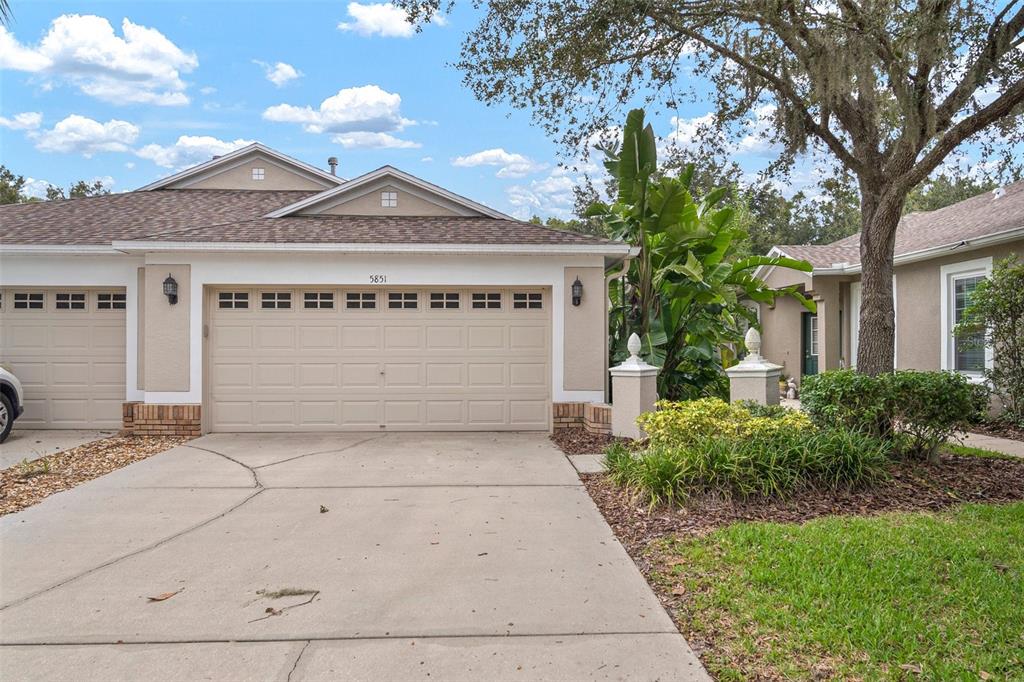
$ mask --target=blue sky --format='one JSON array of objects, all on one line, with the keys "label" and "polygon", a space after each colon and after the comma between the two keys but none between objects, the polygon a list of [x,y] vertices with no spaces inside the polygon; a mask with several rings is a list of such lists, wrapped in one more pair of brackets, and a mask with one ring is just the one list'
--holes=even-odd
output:
[{"label": "blue sky", "polygon": [[411,36],[386,6],[343,2],[15,2],[15,20],[0,38],[0,161],[17,173],[33,179],[32,191],[41,192],[47,183],[65,186],[79,179],[105,178],[115,191],[130,190],[244,142],[256,140],[323,168],[328,156],[340,157],[339,173],[349,178],[388,163],[516,216],[569,214],[576,176],[558,169],[558,146],[531,123],[528,112],[482,105],[461,84],[461,74],[448,64],[457,60],[462,36],[476,23],[472,9],[461,9],[444,22]]},{"label": "blue sky", "polygon": [[[388,163],[516,216],[568,216],[572,209],[572,188],[580,176],[559,167],[558,146],[530,121],[529,112],[482,105],[461,85],[461,74],[448,64],[457,60],[463,35],[477,23],[473,9],[463,6],[445,21],[414,35],[395,8],[374,2],[54,2],[14,0],[14,23],[0,31],[0,163],[33,180],[30,190],[42,194],[47,183],[65,186],[79,179],[103,179],[116,191],[130,190],[254,139],[321,168],[332,154],[340,159],[339,174],[350,178]],[[675,130],[684,143],[693,139],[695,123],[708,111],[692,103],[653,119],[657,133],[668,140]],[[753,135],[737,143],[735,157],[748,172],[765,167],[774,150]],[[814,173],[806,166],[797,170],[794,187],[814,183]]]}]

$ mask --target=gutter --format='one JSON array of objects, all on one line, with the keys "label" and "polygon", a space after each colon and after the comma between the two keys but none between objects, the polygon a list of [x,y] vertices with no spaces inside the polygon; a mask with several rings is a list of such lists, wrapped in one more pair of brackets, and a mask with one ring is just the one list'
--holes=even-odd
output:
[{"label": "gutter", "polygon": [[0,243],[0,256],[9,254],[16,255],[122,255],[122,251],[111,245],[95,245],[91,244],[79,245],[68,244],[46,245],[22,244],[6,244]]},{"label": "gutter", "polygon": [[402,254],[421,255],[425,254],[484,255],[599,255],[628,257],[632,249],[626,244],[569,245],[491,244],[430,244],[332,243],[186,242],[141,241],[116,241],[112,243],[112,249],[126,253],[139,252],[222,252],[261,253],[268,252],[382,254]]}]

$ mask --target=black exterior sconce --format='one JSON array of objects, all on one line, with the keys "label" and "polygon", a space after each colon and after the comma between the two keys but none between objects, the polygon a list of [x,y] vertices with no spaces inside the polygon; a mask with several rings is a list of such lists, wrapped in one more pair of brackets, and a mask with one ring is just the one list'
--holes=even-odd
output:
[{"label": "black exterior sconce", "polygon": [[583,285],[579,278],[577,277],[571,287],[571,300],[573,306],[580,306],[583,294]]},{"label": "black exterior sconce", "polygon": [[177,303],[178,299],[178,282],[169,274],[167,278],[163,282],[163,293],[168,297],[169,304],[173,305]]}]

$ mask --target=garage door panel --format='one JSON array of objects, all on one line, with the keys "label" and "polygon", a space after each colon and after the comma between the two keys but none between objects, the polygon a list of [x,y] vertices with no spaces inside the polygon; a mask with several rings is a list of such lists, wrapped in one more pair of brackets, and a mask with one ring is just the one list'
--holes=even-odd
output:
[{"label": "garage door panel", "polygon": [[[510,292],[504,289],[501,308],[471,309],[469,292],[461,292],[459,309],[430,309],[430,290],[417,290],[419,308],[388,309],[388,290],[377,291],[376,308],[347,309],[346,288],[334,288],[334,300],[342,303],[334,309],[275,309],[221,310],[210,306],[209,377],[207,391],[209,426],[214,430],[375,430],[547,429],[550,422],[550,310],[512,310]],[[292,300],[304,300],[303,289],[292,289]]]},{"label": "garage door panel", "polygon": [[378,363],[344,363],[341,368],[342,380],[341,385],[342,389],[366,387],[378,388],[380,384],[380,371]]},{"label": "garage door panel", "polygon": [[[97,291],[83,288],[18,288],[19,292],[42,293],[42,308],[0,310],[0,362],[10,366],[23,384],[25,412],[16,423],[16,428],[117,428],[121,425],[122,405],[126,397],[125,380],[125,349],[126,341],[125,310],[98,310]],[[57,292],[83,293],[85,309],[56,309],[55,301]],[[0,293],[5,303],[12,300],[14,289],[5,289]],[[111,293],[111,288],[104,288],[102,292]]]}]

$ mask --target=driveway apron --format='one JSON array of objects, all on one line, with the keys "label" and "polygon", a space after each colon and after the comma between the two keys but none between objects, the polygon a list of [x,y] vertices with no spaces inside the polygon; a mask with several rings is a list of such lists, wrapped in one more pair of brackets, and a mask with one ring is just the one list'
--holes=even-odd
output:
[{"label": "driveway apron", "polygon": [[0,518],[0,679],[413,679],[707,679],[703,669],[590,499],[568,460],[541,433],[415,434],[210,435],[55,496],[30,509]]}]

